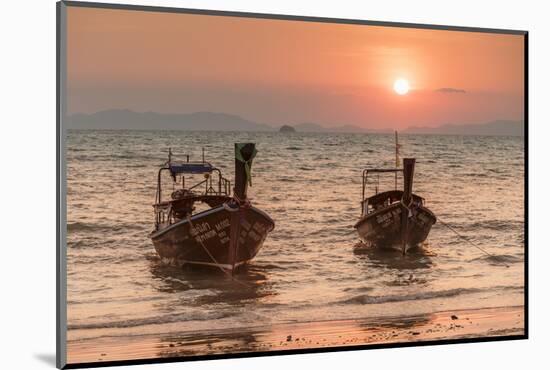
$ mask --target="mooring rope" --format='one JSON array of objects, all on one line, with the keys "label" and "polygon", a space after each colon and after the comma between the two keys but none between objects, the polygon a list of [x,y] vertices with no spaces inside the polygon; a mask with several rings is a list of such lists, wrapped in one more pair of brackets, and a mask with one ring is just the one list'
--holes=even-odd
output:
[{"label": "mooring rope", "polygon": [[459,237],[467,242],[488,256],[494,258],[498,262],[502,264],[508,268],[510,267],[507,263],[503,261],[499,261],[500,257],[493,254],[492,254],[481,247],[477,245],[461,234],[448,224],[443,221],[442,221],[438,216],[437,221],[448,228]]},{"label": "mooring rope", "polygon": [[[200,239],[198,240],[195,238],[203,248],[208,255],[211,259],[222,272],[228,276],[234,281],[248,288],[252,286],[237,279],[220,265],[204,244]],[[190,215],[187,215],[187,222],[188,220],[190,226],[190,230],[195,230],[193,223],[192,223]]]}]

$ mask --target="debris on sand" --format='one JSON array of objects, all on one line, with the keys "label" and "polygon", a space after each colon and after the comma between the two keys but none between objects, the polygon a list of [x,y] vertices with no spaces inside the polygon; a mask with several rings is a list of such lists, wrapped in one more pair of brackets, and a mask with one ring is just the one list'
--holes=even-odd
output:
[{"label": "debris on sand", "polygon": [[452,315],[451,318],[452,320],[456,320],[459,318],[455,315]]},{"label": "debris on sand", "polygon": [[292,335],[288,335],[286,339],[287,343],[288,342],[292,341]]}]

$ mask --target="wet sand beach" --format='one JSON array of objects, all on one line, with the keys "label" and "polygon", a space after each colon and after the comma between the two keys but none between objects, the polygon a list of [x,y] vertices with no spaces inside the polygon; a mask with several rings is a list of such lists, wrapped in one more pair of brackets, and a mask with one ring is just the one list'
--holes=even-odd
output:
[{"label": "wet sand beach", "polygon": [[71,341],[68,344],[68,363],[80,363],[134,359],[165,358],[232,353],[259,352],[313,348],[366,345],[371,344],[401,343],[499,336],[524,335],[524,306],[508,307],[449,311],[404,317],[395,317],[280,324],[275,325],[210,331],[173,333],[116,337],[103,337]]}]

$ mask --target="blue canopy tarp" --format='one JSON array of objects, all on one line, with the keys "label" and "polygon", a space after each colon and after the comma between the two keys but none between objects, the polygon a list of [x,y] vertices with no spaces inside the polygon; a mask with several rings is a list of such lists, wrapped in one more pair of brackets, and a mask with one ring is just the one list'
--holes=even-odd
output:
[{"label": "blue canopy tarp", "polygon": [[180,174],[184,173],[191,174],[198,174],[211,173],[214,169],[211,164],[207,163],[184,163],[180,164],[169,164],[169,168],[172,174]]}]

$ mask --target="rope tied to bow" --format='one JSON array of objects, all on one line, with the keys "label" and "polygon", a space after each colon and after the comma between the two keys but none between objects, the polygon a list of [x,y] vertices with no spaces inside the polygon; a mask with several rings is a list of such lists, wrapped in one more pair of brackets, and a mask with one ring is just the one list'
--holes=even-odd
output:
[{"label": "rope tied to bow", "polygon": [[450,230],[460,238],[465,241],[472,246],[476,248],[482,252],[486,255],[493,258],[495,262],[500,263],[507,268],[511,266],[504,261],[503,261],[501,257],[493,254],[487,251],[478,245],[473,243],[471,240],[466,237],[462,235],[450,225],[443,221],[438,216],[438,222],[449,229]]}]

